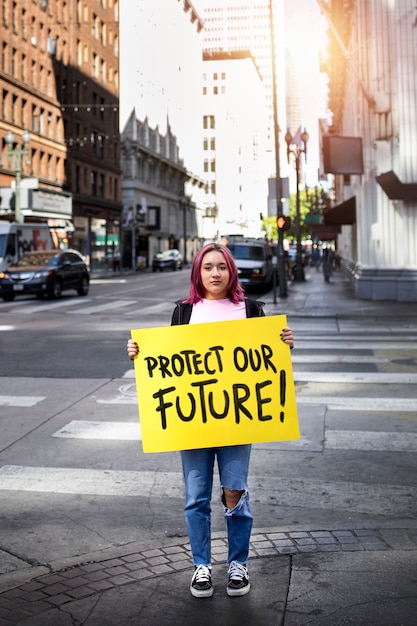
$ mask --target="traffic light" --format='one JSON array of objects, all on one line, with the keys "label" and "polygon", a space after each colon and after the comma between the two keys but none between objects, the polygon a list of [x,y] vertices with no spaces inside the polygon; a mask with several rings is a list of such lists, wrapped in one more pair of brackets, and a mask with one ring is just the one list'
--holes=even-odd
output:
[{"label": "traffic light", "polygon": [[288,217],[283,215],[279,215],[277,218],[277,226],[278,230],[282,231],[286,231],[290,229],[291,227],[291,219]]}]

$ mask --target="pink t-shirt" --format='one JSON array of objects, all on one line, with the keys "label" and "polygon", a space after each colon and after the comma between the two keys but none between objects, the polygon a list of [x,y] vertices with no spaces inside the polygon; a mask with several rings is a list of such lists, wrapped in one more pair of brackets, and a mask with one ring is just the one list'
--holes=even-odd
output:
[{"label": "pink t-shirt", "polygon": [[189,324],[197,324],[201,323],[246,319],[246,310],[245,301],[241,301],[235,305],[230,299],[211,300],[207,299],[204,299],[193,305]]}]

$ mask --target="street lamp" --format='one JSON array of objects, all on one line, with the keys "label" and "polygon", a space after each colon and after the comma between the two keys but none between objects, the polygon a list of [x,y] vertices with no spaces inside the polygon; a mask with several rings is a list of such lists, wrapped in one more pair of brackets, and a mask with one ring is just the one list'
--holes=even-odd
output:
[{"label": "street lamp", "polygon": [[14,134],[10,131],[7,132],[5,140],[8,145],[8,152],[9,166],[13,159],[15,163],[15,222],[20,222],[24,221],[21,214],[20,199],[20,186],[22,170],[22,158],[23,156],[27,157],[29,153],[29,149],[30,135],[26,129],[22,135],[23,146],[14,145]]},{"label": "street lamp", "polygon": [[301,228],[300,219],[300,193],[299,189],[300,181],[300,163],[301,153],[307,155],[307,144],[309,136],[305,129],[301,136],[302,145],[297,141],[295,141],[296,137],[293,137],[288,128],[285,138],[287,146],[287,158],[289,163],[291,154],[295,157],[296,180],[296,221],[295,226],[297,247],[296,248],[296,256],[294,270],[294,281],[300,282],[305,280],[304,270],[302,262]]}]

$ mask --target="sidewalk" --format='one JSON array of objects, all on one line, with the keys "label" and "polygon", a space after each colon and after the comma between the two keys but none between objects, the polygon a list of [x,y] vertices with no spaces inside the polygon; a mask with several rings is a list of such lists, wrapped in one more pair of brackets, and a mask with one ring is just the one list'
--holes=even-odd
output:
[{"label": "sidewalk", "polygon": [[[110,549],[85,556],[42,565],[0,577],[0,626],[19,624],[26,626],[122,626],[133,624],[140,626],[207,626],[242,626],[334,626],[350,624],[372,626],[410,626],[416,622],[417,608],[417,520],[396,520],[390,523],[384,522],[314,528],[285,527],[255,529],[252,536],[249,566],[252,588],[248,596],[230,599],[226,594],[227,573],[226,558],[227,547],[224,534],[216,533],[212,540],[214,597],[207,599],[195,599],[188,593],[192,570],[189,544],[179,540],[161,546],[157,540],[146,548],[132,545]],[[358,318],[379,334],[396,325],[417,329],[417,324],[412,304],[360,301],[354,298],[349,284],[340,271],[335,274],[330,284],[325,284],[321,272],[306,268],[306,282],[289,284],[287,298],[278,298],[274,305],[272,292],[264,296],[268,314],[285,313],[294,327],[303,318],[329,318],[337,323],[344,319]]]}]

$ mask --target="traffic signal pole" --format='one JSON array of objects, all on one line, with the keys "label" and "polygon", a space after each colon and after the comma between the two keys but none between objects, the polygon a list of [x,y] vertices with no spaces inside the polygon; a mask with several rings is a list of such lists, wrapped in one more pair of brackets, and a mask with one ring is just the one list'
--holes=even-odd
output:
[{"label": "traffic signal pole", "polygon": [[[279,125],[278,120],[277,90],[276,79],[275,44],[275,38],[273,12],[273,0],[270,0],[269,5],[270,32],[271,44],[271,60],[273,96],[274,126],[275,154],[276,172],[275,171],[276,187],[276,202],[277,220],[282,214],[282,183],[280,173]],[[287,277],[285,265],[285,260],[283,240],[283,230],[278,228],[278,248],[277,253],[279,297],[287,297]],[[273,303],[277,303],[276,294],[276,272],[274,272]]]}]

